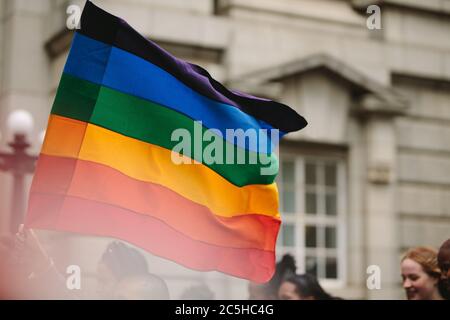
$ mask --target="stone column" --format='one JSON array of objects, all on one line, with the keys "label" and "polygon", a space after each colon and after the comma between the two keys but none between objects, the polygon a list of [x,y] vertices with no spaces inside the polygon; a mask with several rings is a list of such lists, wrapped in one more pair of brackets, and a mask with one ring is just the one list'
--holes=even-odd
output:
[{"label": "stone column", "polygon": [[365,269],[372,265],[379,267],[381,278],[381,289],[367,289],[367,299],[399,299],[399,292],[400,274],[398,248],[399,244],[398,237],[399,229],[396,206],[397,168],[397,148],[395,122],[395,116],[401,114],[401,106],[391,104],[384,99],[374,95],[364,96],[360,104],[360,111],[363,116],[365,146],[366,178],[364,198],[365,258]]}]

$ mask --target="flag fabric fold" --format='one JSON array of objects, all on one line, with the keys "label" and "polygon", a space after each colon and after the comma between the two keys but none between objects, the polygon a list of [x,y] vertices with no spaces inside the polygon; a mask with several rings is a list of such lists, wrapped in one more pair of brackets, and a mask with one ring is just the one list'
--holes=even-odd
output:
[{"label": "flag fabric fold", "polygon": [[[258,282],[266,282],[272,277],[275,266],[275,246],[281,220],[278,209],[278,194],[275,182],[278,161],[272,149],[276,143],[267,132],[279,129],[279,136],[304,128],[307,121],[286,105],[226,89],[203,69],[174,57],[135,31],[124,21],[104,11],[87,1],[81,19],[81,29],[76,32],[58,89],[50,116],[47,130],[31,189],[26,223],[28,227],[113,237],[125,240],[159,256],[196,270],[221,272]],[[195,152],[197,140],[190,141],[179,157],[192,162],[174,163],[173,154],[178,142],[171,139],[174,131],[181,129],[195,137],[198,132],[202,138],[209,133],[218,146],[214,153],[232,154],[231,161],[207,163]],[[269,148],[226,136],[229,129],[264,131]],[[265,174],[260,173],[269,163],[276,171]],[[254,158],[257,162],[235,163],[241,155],[244,160]],[[203,151],[209,147],[208,141],[201,140],[199,149]]]}]

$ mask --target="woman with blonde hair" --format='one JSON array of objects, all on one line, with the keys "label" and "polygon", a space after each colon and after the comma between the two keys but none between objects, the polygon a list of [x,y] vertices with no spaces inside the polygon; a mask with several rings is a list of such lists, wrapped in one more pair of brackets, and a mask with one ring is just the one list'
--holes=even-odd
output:
[{"label": "woman with blonde hair", "polygon": [[443,300],[443,298],[439,291],[440,270],[438,266],[437,257],[437,252],[431,248],[423,247],[418,247],[407,250],[401,261],[401,271],[403,282],[403,286],[408,300]]}]

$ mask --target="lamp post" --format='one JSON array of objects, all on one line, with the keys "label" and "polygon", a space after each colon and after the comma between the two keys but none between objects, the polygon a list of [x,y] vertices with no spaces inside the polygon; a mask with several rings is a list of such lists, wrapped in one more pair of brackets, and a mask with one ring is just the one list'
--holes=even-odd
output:
[{"label": "lamp post", "polygon": [[29,155],[25,152],[30,145],[27,141],[27,137],[31,132],[33,128],[33,118],[29,112],[22,110],[15,110],[9,116],[7,122],[7,127],[14,136],[13,141],[7,144],[12,148],[12,152],[0,152],[0,171],[11,172],[13,176],[12,203],[11,210],[10,231],[13,233],[17,232],[19,226],[23,221],[25,213],[25,174],[34,172],[35,164],[37,157]]}]

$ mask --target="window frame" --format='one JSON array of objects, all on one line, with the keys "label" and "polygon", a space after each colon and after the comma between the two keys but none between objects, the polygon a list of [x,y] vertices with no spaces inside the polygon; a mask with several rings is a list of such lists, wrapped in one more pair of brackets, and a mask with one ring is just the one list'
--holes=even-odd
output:
[{"label": "window frame", "polygon": [[[277,257],[281,257],[284,253],[290,253],[294,255],[297,262],[297,273],[304,273],[306,268],[306,256],[307,250],[305,240],[306,226],[309,225],[320,227],[332,226],[336,227],[336,240],[337,244],[336,248],[337,268],[337,278],[333,279],[319,278],[322,285],[328,288],[341,288],[345,286],[347,282],[347,224],[346,226],[348,189],[347,186],[347,166],[344,156],[330,155],[302,154],[291,152],[280,152],[279,171],[280,175],[278,176],[277,183],[280,195],[282,194],[284,186],[280,182],[283,171],[283,161],[291,161],[294,163],[295,177],[295,212],[290,214],[282,211],[282,198],[280,197],[280,212],[282,219],[279,236],[277,243]],[[331,217],[327,217],[323,215],[312,215],[306,213],[306,206],[305,197],[306,193],[305,176],[305,166],[308,161],[315,163],[321,163],[332,162],[336,163],[337,193],[336,216]],[[292,223],[295,227],[295,246],[292,248],[283,246],[282,241],[283,234],[282,229],[285,222]],[[319,255],[325,257],[327,250],[334,250],[321,247],[314,249]],[[318,205],[322,207],[325,201],[318,201]],[[317,211],[324,212],[319,206]],[[317,188],[323,188],[322,185]],[[325,268],[325,262],[322,267]]]}]

